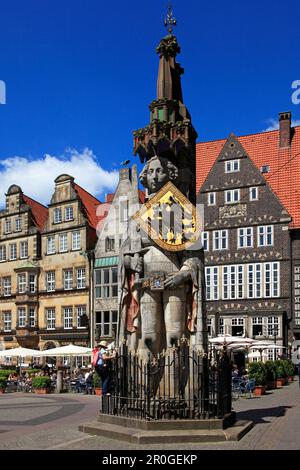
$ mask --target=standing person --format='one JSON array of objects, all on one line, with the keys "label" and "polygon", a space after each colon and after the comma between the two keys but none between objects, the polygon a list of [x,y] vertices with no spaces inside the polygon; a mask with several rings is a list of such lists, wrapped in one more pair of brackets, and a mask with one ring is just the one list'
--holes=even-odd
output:
[{"label": "standing person", "polygon": [[[95,366],[96,373],[100,376],[102,384],[102,395],[107,395],[109,391],[110,385],[111,376],[110,372],[111,368],[109,366],[109,361],[113,360],[114,355],[110,355],[110,354],[107,348],[108,346],[108,342],[104,340],[101,340],[97,347],[98,349],[97,363]],[[93,360],[94,363],[94,357]]]}]

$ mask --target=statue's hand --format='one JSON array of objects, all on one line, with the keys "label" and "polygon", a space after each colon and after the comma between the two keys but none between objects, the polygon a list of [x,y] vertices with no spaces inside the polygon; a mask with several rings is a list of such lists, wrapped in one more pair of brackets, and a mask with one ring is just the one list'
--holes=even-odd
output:
[{"label": "statue's hand", "polygon": [[190,271],[188,270],[184,270],[186,271],[181,271],[175,274],[168,276],[164,283],[164,287],[167,288],[174,288],[178,286],[191,279]]},{"label": "statue's hand", "polygon": [[142,273],[143,269],[143,258],[140,256],[135,256],[131,258],[131,268],[134,272],[141,273]]}]

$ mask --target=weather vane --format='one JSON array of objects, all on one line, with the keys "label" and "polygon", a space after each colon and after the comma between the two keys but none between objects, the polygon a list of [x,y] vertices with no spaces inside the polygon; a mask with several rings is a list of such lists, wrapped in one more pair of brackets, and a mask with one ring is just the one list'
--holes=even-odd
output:
[{"label": "weather vane", "polygon": [[171,33],[173,32],[173,27],[175,27],[177,23],[177,22],[173,14],[171,2],[169,2],[168,7],[168,11],[167,16],[164,20],[164,24],[170,34]]}]

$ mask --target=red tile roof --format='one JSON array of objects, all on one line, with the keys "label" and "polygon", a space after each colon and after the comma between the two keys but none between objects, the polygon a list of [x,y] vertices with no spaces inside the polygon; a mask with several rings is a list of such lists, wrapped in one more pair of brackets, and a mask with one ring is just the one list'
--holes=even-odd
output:
[{"label": "red tile roof", "polygon": [[[115,193],[108,193],[110,194],[106,194],[106,203],[110,203],[112,202],[115,195]],[[144,191],[139,189],[139,199],[140,203],[144,203],[145,199],[145,193]]]},{"label": "red tile roof", "polygon": [[[97,215],[97,208],[102,205],[102,203],[84,189],[75,183],[73,185],[75,190],[77,193],[84,207],[86,214],[87,219],[89,224],[92,228],[96,229],[97,225],[100,219],[101,221],[102,216]],[[102,210],[101,213],[102,215]]]},{"label": "red tile roof", "polygon": [[48,208],[24,194],[23,195],[23,199],[25,203],[26,204],[31,207],[31,209],[35,225],[37,226],[39,230],[43,230],[48,217]]},{"label": "red tile roof", "polygon": [[[273,191],[279,198],[291,216],[292,217],[291,228],[300,228],[300,125],[294,128],[291,147],[286,149],[279,149],[279,132],[278,130],[236,137],[244,148],[251,159],[258,169],[265,165],[270,165],[270,172],[263,175]],[[222,139],[208,142],[201,142],[196,145],[196,180],[197,194],[206,179],[214,163],[218,157],[227,139]]]}]

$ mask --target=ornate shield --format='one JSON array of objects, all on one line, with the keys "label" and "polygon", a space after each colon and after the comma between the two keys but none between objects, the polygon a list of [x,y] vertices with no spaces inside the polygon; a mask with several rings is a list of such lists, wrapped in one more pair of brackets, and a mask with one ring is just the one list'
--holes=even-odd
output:
[{"label": "ornate shield", "polygon": [[132,217],[136,222],[149,237],[158,245],[162,248],[169,251],[179,251],[184,250],[195,244],[200,236],[201,228],[200,217],[194,205],[169,181],[167,184],[142,206],[142,208]]}]

